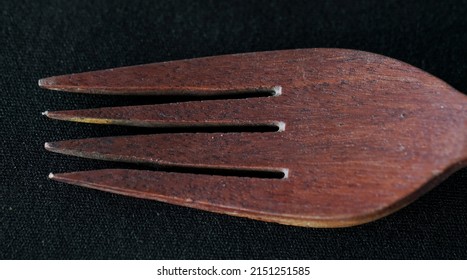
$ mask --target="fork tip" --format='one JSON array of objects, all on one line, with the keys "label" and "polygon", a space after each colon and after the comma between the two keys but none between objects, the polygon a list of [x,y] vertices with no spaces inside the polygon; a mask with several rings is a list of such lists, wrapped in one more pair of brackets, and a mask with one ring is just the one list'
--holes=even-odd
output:
[{"label": "fork tip", "polygon": [[43,78],[38,80],[38,86],[45,89],[58,90],[59,88],[57,85],[57,78],[55,77],[49,77],[47,78]]},{"label": "fork tip", "polygon": [[44,144],[44,148],[47,150],[49,150],[53,147],[52,146],[49,142],[45,142]]},{"label": "fork tip", "polygon": [[40,87],[44,87],[47,83],[47,79],[45,78],[40,79],[38,81],[38,86]]}]

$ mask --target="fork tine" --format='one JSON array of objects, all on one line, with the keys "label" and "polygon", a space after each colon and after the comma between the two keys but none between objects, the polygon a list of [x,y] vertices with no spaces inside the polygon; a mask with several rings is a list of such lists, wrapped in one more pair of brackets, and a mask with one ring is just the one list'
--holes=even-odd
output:
[{"label": "fork tine", "polygon": [[[110,124],[115,124],[148,127],[171,127],[216,126],[241,125],[252,126],[256,125],[275,126],[280,130],[284,129],[283,125],[278,119],[273,117],[278,112],[274,103],[279,98],[271,97],[258,99],[259,98],[243,99],[198,101],[151,105],[116,107],[81,110],[53,111],[44,113],[48,118],[89,123]],[[240,108],[243,110],[235,110],[232,108]]]},{"label": "fork tine", "polygon": [[205,95],[252,91],[277,91],[276,84],[268,76],[266,67],[258,63],[262,58],[254,54],[243,54],[245,55],[211,57],[150,64],[118,68],[45,78],[39,81],[39,86],[48,89],[76,92],[107,94],[156,94]]},{"label": "fork tine", "polygon": [[134,197],[148,199],[214,212],[291,225],[313,227],[338,227],[356,225],[374,220],[386,215],[370,203],[370,207],[364,203],[358,214],[348,213],[340,207],[335,207],[336,202],[345,204],[349,202],[349,197],[345,194],[336,194],[332,196],[312,188],[294,189],[292,180],[282,180],[263,178],[232,177],[194,174],[186,174],[141,170],[119,169],[105,169],[57,174],[50,174],[49,178],[61,182],[99,190]]},{"label": "fork tine", "polygon": [[[319,205],[310,204],[310,198],[290,191],[288,180],[256,178],[229,177],[194,174],[183,174],[142,170],[114,169],[105,169],[58,174],[50,174],[49,178],[58,181],[108,192],[140,198],[149,199],[215,212],[286,224],[304,226],[331,226],[333,221],[328,216],[320,217],[319,212]],[[347,222],[340,220],[340,224]]]},{"label": "fork tine", "polygon": [[[46,149],[54,152],[87,158],[116,161],[152,164],[158,166],[168,166],[194,168],[211,168],[235,170],[248,170],[284,172],[284,157],[281,153],[282,149],[276,144],[282,133],[200,133],[162,134],[110,137],[60,141],[45,144]],[[261,142],[265,145],[257,145]]]}]

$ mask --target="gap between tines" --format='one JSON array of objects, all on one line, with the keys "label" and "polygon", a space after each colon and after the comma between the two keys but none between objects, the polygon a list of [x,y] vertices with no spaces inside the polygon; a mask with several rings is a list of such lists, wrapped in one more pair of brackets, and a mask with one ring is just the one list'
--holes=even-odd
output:
[{"label": "gap between tines", "polygon": [[259,98],[268,98],[278,96],[282,94],[282,90],[281,86],[277,86],[270,88],[233,91],[205,92],[179,92],[145,93],[135,94],[131,93],[105,94],[79,94],[59,93],[62,94],[66,94],[68,99],[78,107],[72,109],[79,109],[79,107],[96,108],[107,107],[130,106],[144,105],[163,104],[185,102],[196,101],[240,99]]},{"label": "gap between tines", "polygon": [[93,168],[96,169],[125,169],[142,170],[162,172],[187,174],[220,176],[233,177],[251,178],[274,179],[280,180],[283,179],[287,179],[289,175],[289,171],[287,168],[275,169],[259,169],[228,167],[203,167],[181,166],[173,165],[169,166],[163,165],[155,165],[148,163],[137,163],[109,161],[93,161],[96,163]]}]

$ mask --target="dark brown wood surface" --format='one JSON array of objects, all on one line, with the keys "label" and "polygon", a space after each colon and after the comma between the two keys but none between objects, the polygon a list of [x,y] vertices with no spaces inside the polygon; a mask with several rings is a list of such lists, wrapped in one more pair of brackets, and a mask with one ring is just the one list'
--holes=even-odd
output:
[{"label": "dark brown wood surface", "polygon": [[[336,49],[305,49],[230,55],[152,64],[46,78],[38,83],[44,88],[86,93],[225,96],[226,100],[207,100],[150,105],[53,112],[46,112],[50,118],[95,123],[163,127],[269,126],[278,128],[276,132],[196,133],[157,134],[60,141],[46,144],[48,150],[72,155],[108,160],[147,163],[167,167],[190,168],[195,171],[214,170],[268,171],[283,174],[283,178],[264,178],[138,170],[96,170],[52,175],[53,179],[69,183],[132,196],[157,200],[216,212],[293,225],[319,227],[335,227],[356,225],[374,220],[389,214],[413,201],[451,173],[467,164],[467,97],[437,78],[405,63],[379,55],[360,51]],[[270,96],[236,99],[229,99],[233,93],[270,92]]]}]

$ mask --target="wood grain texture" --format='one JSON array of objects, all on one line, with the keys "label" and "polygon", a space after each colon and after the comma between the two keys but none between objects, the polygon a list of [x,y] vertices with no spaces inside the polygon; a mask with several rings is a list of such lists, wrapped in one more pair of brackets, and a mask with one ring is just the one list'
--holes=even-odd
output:
[{"label": "wood grain texture", "polygon": [[63,141],[45,144],[48,150],[73,155],[108,160],[151,163],[156,165],[249,170],[274,170],[286,172],[284,179],[234,177],[200,174],[184,174],[138,170],[96,170],[52,175],[55,180],[132,196],[157,200],[216,212],[293,225],[319,227],[336,227],[356,225],[374,220],[389,214],[408,204],[433,187],[448,175],[467,164],[467,97],[437,78],[405,63],[379,55],[360,51],[336,49],[305,49],[229,55],[144,65],[53,77],[41,80],[39,84],[44,88],[89,93],[120,94],[141,94],[220,95],[238,92],[271,91],[272,96],[242,99],[197,101],[152,105],[70,111],[48,112],[50,118],[96,123],[164,127],[162,126],[278,125],[281,131],[262,133],[187,133],[113,137]]}]

